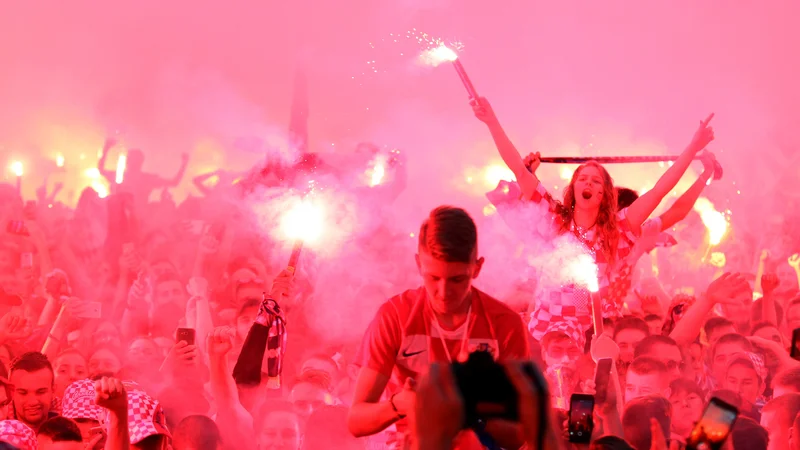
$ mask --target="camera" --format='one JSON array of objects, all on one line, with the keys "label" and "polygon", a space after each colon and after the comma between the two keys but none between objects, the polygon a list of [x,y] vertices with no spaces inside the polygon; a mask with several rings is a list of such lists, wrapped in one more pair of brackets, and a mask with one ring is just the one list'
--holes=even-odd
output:
[{"label": "camera", "polygon": [[[496,362],[489,351],[477,351],[470,354],[468,360],[463,363],[456,362],[451,365],[451,369],[464,402],[465,412],[465,428],[475,428],[482,421],[490,419],[502,419],[515,422],[519,420],[518,395],[503,366]],[[536,389],[540,390],[546,399],[546,384],[540,370],[531,362],[527,362],[522,367],[523,371],[527,376]]]}]

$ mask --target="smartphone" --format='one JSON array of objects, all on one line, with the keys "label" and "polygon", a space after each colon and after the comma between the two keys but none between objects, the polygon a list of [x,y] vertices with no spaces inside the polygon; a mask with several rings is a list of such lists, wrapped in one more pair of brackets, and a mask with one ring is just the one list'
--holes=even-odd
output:
[{"label": "smartphone", "polygon": [[687,440],[686,450],[717,450],[721,449],[730,433],[739,413],[737,408],[713,396],[709,402],[701,418],[696,424]]},{"label": "smartphone", "polygon": [[21,254],[21,260],[20,264],[21,268],[32,268],[33,266],[33,254],[28,252]]},{"label": "smartphone", "polygon": [[610,358],[602,358],[598,360],[595,376],[595,390],[596,388],[595,399],[596,403],[601,404],[605,403],[607,396],[607,390],[610,377],[610,373],[613,360]]},{"label": "smartphone", "polygon": [[26,226],[24,221],[16,220],[10,220],[7,225],[7,231],[8,233],[20,236],[29,236],[29,232]]},{"label": "smartphone", "polygon": [[584,443],[588,444],[591,440],[593,429],[593,413],[595,402],[594,396],[585,394],[573,394],[570,399],[569,419],[568,422],[569,442],[576,443]]},{"label": "smartphone", "polygon": [[189,328],[178,328],[176,334],[176,342],[185,341],[189,345],[195,345],[195,336],[196,332],[195,329]]},{"label": "smartphone", "polygon": [[792,335],[792,342],[790,354],[791,357],[796,360],[800,360],[800,328],[798,328],[793,330]]}]

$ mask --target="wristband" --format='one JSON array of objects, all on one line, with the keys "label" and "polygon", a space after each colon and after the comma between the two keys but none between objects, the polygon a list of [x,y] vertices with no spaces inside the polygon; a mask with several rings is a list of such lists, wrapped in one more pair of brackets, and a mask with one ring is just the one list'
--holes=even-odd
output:
[{"label": "wristband", "polygon": [[393,410],[397,415],[400,419],[402,419],[406,417],[405,415],[401,414],[397,408],[394,403],[394,397],[398,394],[396,393],[390,397],[389,402]]}]

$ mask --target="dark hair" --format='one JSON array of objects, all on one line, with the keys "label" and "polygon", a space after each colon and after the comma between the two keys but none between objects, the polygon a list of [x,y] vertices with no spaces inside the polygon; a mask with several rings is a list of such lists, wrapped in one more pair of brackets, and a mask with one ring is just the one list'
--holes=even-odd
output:
[{"label": "dark hair", "polygon": [[606,435],[594,440],[590,443],[589,450],[636,450],[626,441],[620,437],[612,435]]},{"label": "dark hair", "polygon": [[695,381],[684,378],[677,378],[671,382],[669,387],[670,391],[670,395],[682,392],[693,393],[697,395],[702,399],[705,397],[702,391]]},{"label": "dark hair", "polygon": [[646,336],[650,336],[650,331],[646,321],[640,318],[636,317],[624,317],[617,322],[614,328],[614,333],[613,337],[616,338],[618,334],[622,331],[630,329],[642,331]]},{"label": "dark hair", "polygon": [[649,314],[644,317],[645,322],[654,321],[654,320],[663,321],[663,317],[657,314]]},{"label": "dark hair", "polygon": [[668,369],[664,363],[654,358],[647,356],[639,356],[634,358],[628,370],[641,375],[647,375],[655,373],[663,374],[667,373]]},{"label": "dark hair", "polygon": [[49,438],[54,442],[82,442],[82,435],[77,423],[70,419],[59,416],[46,420],[39,428],[36,435],[43,435]]},{"label": "dark hair", "polygon": [[618,211],[628,207],[635,201],[639,198],[639,194],[635,191],[631,189],[623,187],[616,187],[617,195],[617,201]]},{"label": "dark hair", "polygon": [[[737,449],[760,450],[766,450],[768,446],[769,435],[766,429],[758,424],[755,420],[745,416],[739,416],[733,426],[730,437],[733,448]],[[791,426],[791,420],[788,425]]]},{"label": "dark hair", "polygon": [[144,450],[159,450],[162,448],[162,444],[163,440],[167,438],[165,435],[159,434],[154,434],[147,437],[135,444],[131,443],[131,448],[134,448]]},{"label": "dark hair", "polygon": [[712,334],[714,330],[723,327],[733,327],[734,323],[726,318],[724,317],[712,317],[707,320],[703,326],[703,329],[707,338]]},{"label": "dark hair", "polygon": [[11,364],[10,374],[13,374],[14,372],[19,370],[31,373],[46,369],[50,371],[52,375],[54,372],[51,364],[45,355],[40,352],[33,351],[24,353],[14,360]]},{"label": "dark hair", "polygon": [[624,434],[631,446],[638,450],[650,450],[652,437],[651,435],[650,418],[655,418],[661,426],[665,436],[670,436],[671,420],[671,405],[669,401],[662,396],[656,395],[647,396],[638,398],[626,404],[622,419],[622,425],[624,430]]},{"label": "dark hair", "polygon": [[273,399],[259,407],[254,415],[253,420],[256,430],[260,430],[264,427],[266,419],[273,413],[285,413],[293,415],[297,420],[298,426],[301,426],[301,420],[292,403],[286,400],[278,399]]},{"label": "dark hair", "polygon": [[471,263],[475,261],[477,250],[477,229],[474,221],[464,209],[450,206],[440,206],[431,211],[428,218],[422,223],[419,234],[419,248],[427,252],[436,259],[448,262]]},{"label": "dark hair", "polygon": [[220,444],[221,438],[219,429],[215,422],[208,417],[203,415],[193,415],[183,418],[175,428],[172,433],[173,440],[172,445],[175,450],[182,450],[186,449],[199,450],[216,450]]},{"label": "dark hair", "polygon": [[753,347],[749,340],[741,334],[735,333],[729,333],[722,336],[715,344],[713,348],[711,353],[712,357],[716,355],[716,350],[720,345],[736,343],[741,345],[745,351],[751,352],[753,351]]},{"label": "dark hair", "polygon": [[749,334],[753,335],[758,331],[764,328],[778,328],[774,323],[767,321],[762,321],[755,323],[752,327]]},{"label": "dark hair", "polygon": [[680,350],[680,348],[676,342],[670,337],[661,335],[650,335],[644,339],[635,347],[634,354],[634,358],[646,355],[651,354],[657,345],[663,345],[674,346]]},{"label": "dark hair", "polygon": [[786,386],[790,388],[795,392],[800,393],[800,367],[792,367],[779,372],[776,375],[772,382],[773,388],[776,386]]}]

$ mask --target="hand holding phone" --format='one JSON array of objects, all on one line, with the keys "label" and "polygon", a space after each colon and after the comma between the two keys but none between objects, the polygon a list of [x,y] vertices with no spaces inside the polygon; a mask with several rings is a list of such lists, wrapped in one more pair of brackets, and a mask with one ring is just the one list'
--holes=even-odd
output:
[{"label": "hand holding phone", "polygon": [[178,328],[176,334],[176,342],[184,341],[189,345],[195,345],[196,330],[192,328]]},{"label": "hand holding phone", "polygon": [[576,443],[590,443],[593,431],[593,416],[595,401],[594,396],[585,394],[573,394],[570,399],[570,405],[568,425],[569,442]]},{"label": "hand holding phone", "polygon": [[737,418],[739,413],[737,408],[713,396],[709,402],[701,418],[696,424],[687,440],[686,447],[687,450],[720,450],[728,437]]}]

